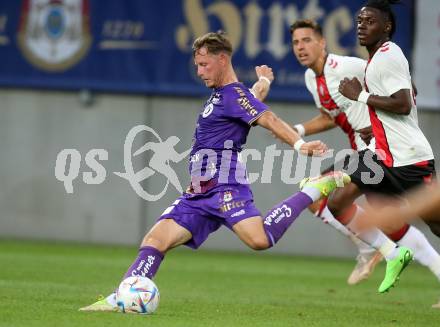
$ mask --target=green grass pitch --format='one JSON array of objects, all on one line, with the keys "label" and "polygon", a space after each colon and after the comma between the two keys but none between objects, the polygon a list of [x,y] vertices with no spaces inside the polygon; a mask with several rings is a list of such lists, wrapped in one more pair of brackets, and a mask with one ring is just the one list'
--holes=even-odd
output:
[{"label": "green grass pitch", "polygon": [[117,313],[92,313],[78,312],[78,308],[94,301],[99,294],[108,294],[116,285],[136,254],[135,247],[95,246],[75,244],[2,240],[0,244],[0,327],[63,326],[101,327],[118,326],[168,326],[228,326],[253,327],[262,326],[440,326],[440,310],[429,308],[440,296],[440,286],[436,278],[425,268],[412,263],[404,272],[399,283],[390,293],[383,295],[377,294],[377,288],[383,276],[384,264],[380,265],[371,278],[362,284],[350,287],[346,283],[346,278],[355,261],[338,259],[283,256],[267,253],[233,253],[181,250],[172,251],[167,256],[155,280],[161,293],[161,302],[156,313],[150,316],[128,315]]}]

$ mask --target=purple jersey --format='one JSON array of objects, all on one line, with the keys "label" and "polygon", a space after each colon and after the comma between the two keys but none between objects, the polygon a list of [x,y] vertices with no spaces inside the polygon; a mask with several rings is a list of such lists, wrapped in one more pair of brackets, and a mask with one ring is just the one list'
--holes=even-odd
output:
[{"label": "purple jersey", "polygon": [[198,180],[203,182],[216,181],[210,184],[230,184],[245,183],[245,169],[238,159],[238,155],[246,141],[251,125],[269,108],[253,96],[247,88],[242,83],[233,83],[222,87],[214,89],[198,118],[193,140],[193,144],[190,156],[190,172],[192,180]]}]

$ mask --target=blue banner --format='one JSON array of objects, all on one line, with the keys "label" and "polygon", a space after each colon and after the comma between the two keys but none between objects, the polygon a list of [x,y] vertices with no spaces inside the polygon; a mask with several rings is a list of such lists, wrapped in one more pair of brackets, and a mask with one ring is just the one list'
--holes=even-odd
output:
[{"label": "blue banner", "polygon": [[[312,101],[304,85],[304,68],[298,64],[292,53],[289,26],[296,20],[302,18],[316,19],[323,27],[329,51],[343,55],[365,56],[365,50],[358,46],[355,30],[355,15],[365,1],[341,0],[256,1],[252,0],[229,1],[201,0],[163,1],[143,0],[23,0],[19,1],[1,1],[0,8],[0,86],[60,89],[88,89],[100,91],[179,95],[205,95],[209,92],[197,78],[191,50],[193,40],[204,33],[221,29],[227,32],[234,47],[233,63],[240,80],[250,85],[256,80],[254,65],[267,64],[273,68],[276,80],[273,85],[270,96],[270,100]],[[414,0],[404,0],[402,5],[394,6],[397,19],[397,31],[394,39],[410,59],[413,39],[413,24]]]}]

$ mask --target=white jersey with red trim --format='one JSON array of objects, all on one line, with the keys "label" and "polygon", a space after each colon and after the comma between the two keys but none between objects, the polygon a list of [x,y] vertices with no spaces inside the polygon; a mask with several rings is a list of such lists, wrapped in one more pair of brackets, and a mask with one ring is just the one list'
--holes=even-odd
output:
[{"label": "white jersey with red trim", "polygon": [[430,160],[434,158],[430,144],[421,130],[418,125],[417,110],[415,102],[408,62],[399,46],[390,41],[384,43],[376,52],[368,62],[365,75],[365,84],[368,91],[372,94],[380,96],[390,96],[398,91],[402,89],[409,89],[412,95],[412,107],[410,115],[397,114],[385,111],[369,106],[370,116],[373,130],[376,140],[376,152],[388,167],[396,167],[410,165],[426,160]]},{"label": "white jersey with red trim", "polygon": [[334,120],[337,125],[348,135],[351,147],[355,150],[360,151],[368,147],[361,138],[357,130],[367,127],[371,125],[367,106],[363,104],[349,99],[343,96],[338,90],[340,81],[346,77],[350,78],[357,77],[361,83],[364,79],[366,61],[356,57],[340,56],[332,54],[328,54],[322,76],[317,76],[311,68],[307,69],[305,73],[305,82],[309,91],[313,96],[316,106],[327,112]]}]

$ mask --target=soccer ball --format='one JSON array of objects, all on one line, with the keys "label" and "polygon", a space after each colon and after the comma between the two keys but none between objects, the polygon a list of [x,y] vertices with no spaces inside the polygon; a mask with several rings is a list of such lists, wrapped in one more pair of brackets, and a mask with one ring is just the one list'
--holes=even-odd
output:
[{"label": "soccer ball", "polygon": [[117,305],[123,313],[131,313],[150,314],[156,311],[159,304],[160,296],[159,291],[155,283],[150,279],[146,277],[136,276],[132,276],[123,280],[119,286],[116,295]]}]

